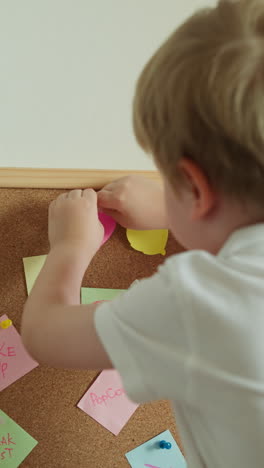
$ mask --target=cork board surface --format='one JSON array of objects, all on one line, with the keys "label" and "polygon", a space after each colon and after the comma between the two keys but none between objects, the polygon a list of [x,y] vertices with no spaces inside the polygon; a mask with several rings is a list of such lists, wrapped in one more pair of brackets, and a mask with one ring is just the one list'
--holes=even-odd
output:
[{"label": "cork board surface", "polygon": [[[0,399],[0,408],[19,424],[38,441],[38,445],[20,466],[26,468],[128,468],[129,465],[125,457],[125,453],[165,430],[170,429],[180,447],[182,448],[171,407],[169,402],[161,401],[146,404],[139,407],[118,436],[113,435],[78,408],[76,404],[96,377],[98,372],[86,371],[61,370],[40,366],[1,392]],[[13,321],[15,326],[19,331],[23,305],[26,299],[26,289],[23,270],[22,258],[28,256],[46,254],[48,250],[47,223],[48,205],[62,190],[28,189],[0,189],[0,315],[7,314]],[[88,269],[83,282],[84,287],[127,288],[133,281],[153,274],[157,267],[165,259],[161,255],[147,256],[131,249],[126,239],[125,230],[119,226],[111,238],[96,255]],[[167,256],[183,249],[170,237],[167,246]]]}]

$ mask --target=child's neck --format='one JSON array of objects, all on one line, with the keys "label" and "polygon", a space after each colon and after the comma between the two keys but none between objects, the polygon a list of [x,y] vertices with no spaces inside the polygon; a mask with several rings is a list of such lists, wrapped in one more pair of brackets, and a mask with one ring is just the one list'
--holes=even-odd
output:
[{"label": "child's neck", "polygon": [[258,208],[246,206],[241,203],[222,198],[214,213],[211,214],[208,219],[201,221],[200,237],[204,241],[200,241],[205,245],[200,247],[213,254],[217,254],[231,235],[235,231],[244,227],[264,222],[264,210]]}]

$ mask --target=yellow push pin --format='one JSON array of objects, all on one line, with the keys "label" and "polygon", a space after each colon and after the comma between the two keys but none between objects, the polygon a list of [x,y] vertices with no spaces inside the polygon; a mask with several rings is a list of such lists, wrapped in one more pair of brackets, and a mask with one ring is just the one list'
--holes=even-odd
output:
[{"label": "yellow push pin", "polygon": [[12,320],[8,319],[5,320],[1,322],[0,323],[0,328],[5,329],[9,328],[12,324]]}]

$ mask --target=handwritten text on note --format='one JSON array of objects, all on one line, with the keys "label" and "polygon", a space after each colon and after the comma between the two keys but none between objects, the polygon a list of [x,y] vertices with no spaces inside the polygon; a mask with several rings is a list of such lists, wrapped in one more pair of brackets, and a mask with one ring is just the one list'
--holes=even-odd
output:
[{"label": "handwritten text on note", "polygon": [[[20,378],[39,365],[29,356],[29,355],[24,347],[20,336],[13,325],[12,325],[6,329],[0,329],[0,391],[2,390]],[[0,317],[0,321],[6,320],[9,318],[5,315]]]},{"label": "handwritten text on note", "polygon": [[0,441],[0,461],[3,460],[5,460],[7,458],[12,458],[12,451],[14,450],[13,445],[17,445],[16,444],[10,434],[10,433],[5,434],[7,435],[3,435]]},{"label": "handwritten text on note", "polygon": [[126,395],[122,385],[121,379],[117,371],[113,370],[104,370],[98,377],[82,398],[78,404],[78,407],[84,411],[114,434],[117,435],[137,408],[138,405],[130,401]]},{"label": "handwritten text on note", "polygon": [[37,444],[37,441],[32,437],[25,431],[14,421],[2,411],[0,409],[0,467],[7,468],[17,468]]}]

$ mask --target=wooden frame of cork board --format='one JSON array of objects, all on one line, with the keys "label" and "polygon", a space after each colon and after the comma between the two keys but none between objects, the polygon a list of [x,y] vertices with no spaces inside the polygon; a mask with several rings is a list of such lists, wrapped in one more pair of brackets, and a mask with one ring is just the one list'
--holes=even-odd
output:
[{"label": "wooden frame of cork board", "polygon": [[[94,371],[55,370],[44,366],[40,366],[1,392],[0,408],[32,435],[39,443],[20,466],[26,468],[129,468],[125,453],[165,430],[169,428],[181,448],[181,444],[169,402],[161,401],[146,404],[139,407],[118,436],[112,434],[75,406],[99,373]],[[13,321],[15,326],[19,331],[22,308],[27,296],[23,270],[22,258],[35,255],[47,254],[48,250],[47,225],[47,212],[49,203],[64,189],[92,186],[98,188],[116,178],[130,173],[127,171],[86,171],[26,169],[12,169],[2,168],[0,172],[0,221],[1,240],[0,283],[1,314],[7,314]],[[158,266],[165,259],[161,255],[147,256],[131,249],[126,239],[125,230],[119,226],[112,237],[97,253],[86,273],[83,283],[85,287],[126,288],[136,279],[152,275]],[[167,256],[183,249],[170,237],[166,248]],[[158,174],[144,171],[138,173],[158,180]]]}]

